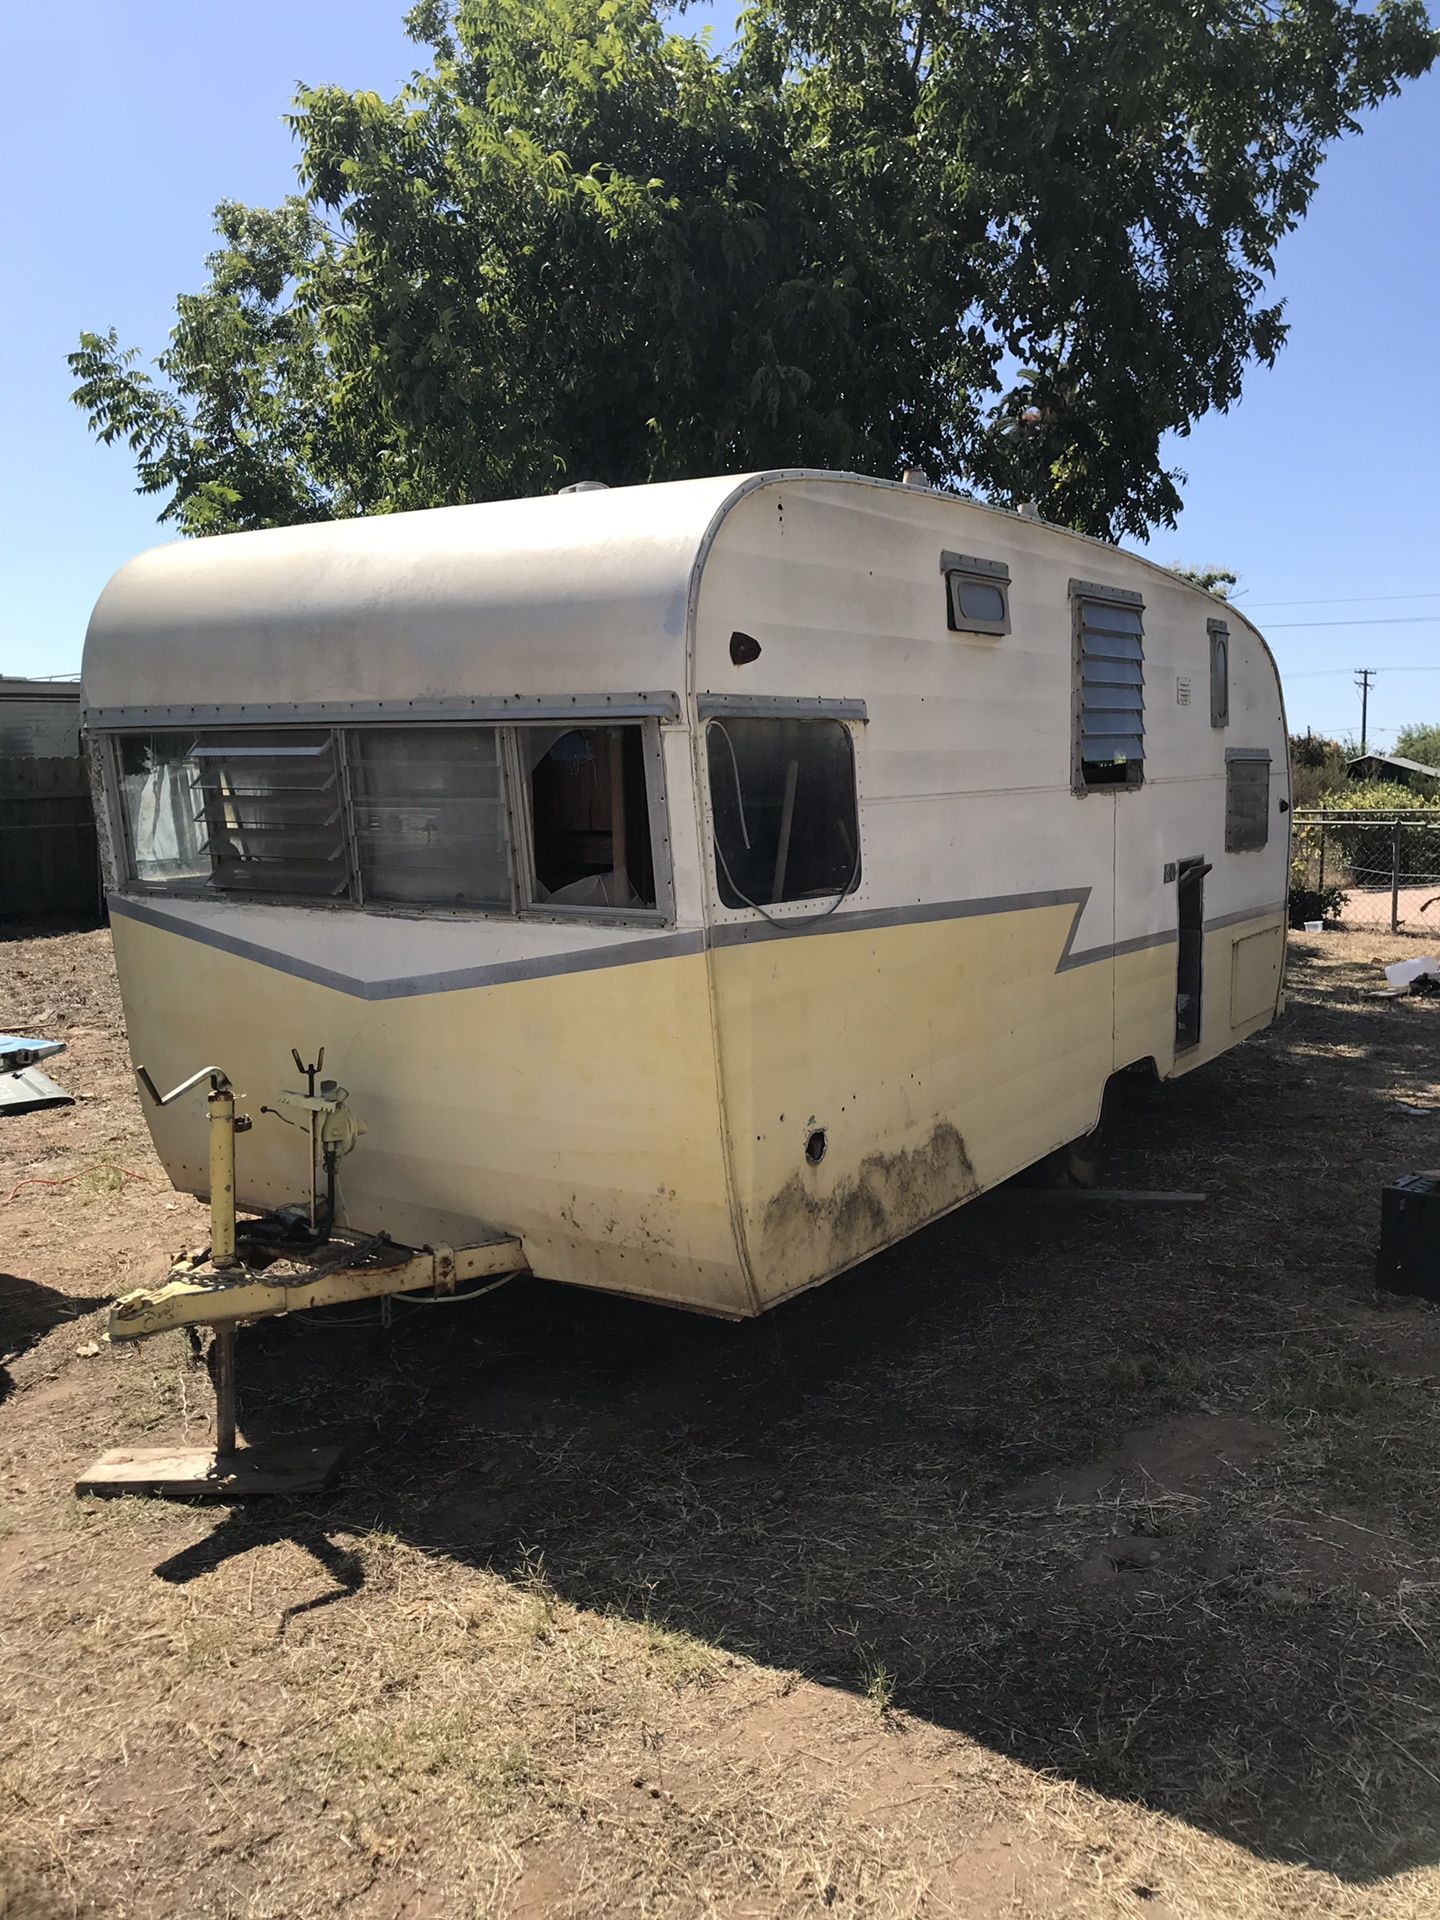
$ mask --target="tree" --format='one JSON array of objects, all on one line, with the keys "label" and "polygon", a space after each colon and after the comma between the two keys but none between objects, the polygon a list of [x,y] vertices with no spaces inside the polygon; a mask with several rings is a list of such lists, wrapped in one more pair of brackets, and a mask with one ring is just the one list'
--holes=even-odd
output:
[{"label": "tree", "polygon": [[169,495],[159,518],[177,519],[183,532],[197,534],[310,520],[376,505],[372,490],[357,487],[359,450],[345,445],[333,372],[315,303],[299,294],[301,283],[336,257],[336,244],[304,201],[293,199],[271,212],[224,202],[216,211],[216,230],[226,245],[209,257],[210,281],[202,295],[180,297],[170,344],[156,362],[163,386],[135,366],[135,350],[120,350],[115,332],[85,335],[69,363],[80,382],[73,399],[90,413],[91,427],[104,444],[123,439],[136,458],[139,492]]},{"label": "tree", "polygon": [[1429,767],[1440,768],[1440,723],[1413,723],[1397,731],[1393,752],[1401,757],[1407,758]]},{"label": "tree", "polygon": [[1106,537],[1174,521],[1180,494],[1160,455],[1161,437],[1236,399],[1246,365],[1275,358],[1286,327],[1263,293],[1276,242],[1306,211],[1325,147],[1438,51],[1419,0],[1126,0],[1000,0],[939,8],[921,0],[760,0],[745,12],[733,54],[663,25],[656,0],[422,0],[407,24],[429,59],[395,100],[328,87],[302,89],[294,108],[302,196],[271,212],[222,206],[208,285],[179,303],[179,323],[152,379],[111,334],[86,334],[72,360],[94,431],[132,446],[142,486],[186,532],[532,492],[578,476],[621,482],[798,462],[896,473],[909,464]]},{"label": "tree", "polygon": [[1329,804],[1333,806],[1344,805],[1348,761],[1352,756],[1344,743],[1307,732],[1302,735],[1290,735],[1291,806],[1304,808]]},{"label": "tree", "polygon": [[1237,585],[1239,576],[1232,571],[1210,567],[1200,568],[1176,564],[1169,570],[1183,579],[1222,600],[1228,600],[1231,592]]}]

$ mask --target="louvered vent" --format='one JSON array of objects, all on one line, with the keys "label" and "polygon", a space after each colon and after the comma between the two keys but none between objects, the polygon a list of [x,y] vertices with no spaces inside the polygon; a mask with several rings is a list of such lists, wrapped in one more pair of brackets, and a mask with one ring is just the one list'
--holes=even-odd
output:
[{"label": "louvered vent", "polygon": [[1079,642],[1078,756],[1081,781],[1085,786],[1138,784],[1144,775],[1144,689],[1143,622],[1141,607],[1081,596],[1078,600]]},{"label": "louvered vent", "polygon": [[201,855],[208,855],[214,889],[254,893],[300,894],[322,899],[346,896],[349,884],[341,795],[331,734],[247,734],[235,737],[205,736],[190,748],[189,760],[197,767],[200,803],[196,817]]}]

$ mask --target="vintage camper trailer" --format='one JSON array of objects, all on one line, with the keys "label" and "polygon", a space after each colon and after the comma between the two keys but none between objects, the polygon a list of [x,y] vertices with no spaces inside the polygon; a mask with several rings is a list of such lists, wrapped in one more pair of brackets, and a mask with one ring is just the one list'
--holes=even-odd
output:
[{"label": "vintage camper trailer", "polygon": [[[510,1240],[536,1275],[733,1316],[752,1315],[850,1266],[1094,1128],[1110,1076],[1140,1062],[1167,1078],[1199,1066],[1273,1020],[1280,1002],[1288,847],[1286,729],[1274,660],[1246,618],[1145,560],[1051,526],[931,490],[838,474],[790,471],[531,499],[170,544],[130,562],[105,589],[89,630],[82,683],[106,826],[114,938],[132,1048],[158,1087],[218,1063],[250,1125],[235,1145],[237,1200],[257,1213],[304,1199],[313,1161],[280,1096],[319,1047],[365,1129],[338,1168],[334,1221],[415,1249]],[[158,1151],[178,1188],[207,1191],[204,1111],[183,1099],[149,1111]]]}]

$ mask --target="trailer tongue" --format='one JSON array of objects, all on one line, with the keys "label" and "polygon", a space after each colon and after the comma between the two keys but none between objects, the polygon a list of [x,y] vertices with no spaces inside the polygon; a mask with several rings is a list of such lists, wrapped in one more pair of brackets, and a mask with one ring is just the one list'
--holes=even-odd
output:
[{"label": "trailer tongue", "polygon": [[240,1323],[306,1309],[406,1295],[436,1302],[476,1297],[528,1269],[519,1239],[504,1234],[464,1247],[405,1248],[386,1238],[341,1230],[334,1225],[336,1166],[365,1130],[350,1112],[345,1088],[319,1080],[324,1050],[311,1067],[292,1054],[308,1081],[305,1092],[283,1092],[279,1103],[297,1113],[309,1134],[311,1175],[308,1204],[240,1222],[235,1208],[235,1140],[254,1123],[236,1112],[233,1084],[219,1066],[204,1067],[162,1096],[142,1065],[136,1075],[155,1106],[169,1105],[208,1081],[211,1232],[210,1247],[176,1261],[163,1284],[126,1293],[112,1305],[107,1334],[110,1341],[135,1340],[182,1328],[211,1327],[216,1413],[212,1448],[123,1448],[106,1451],[76,1482],[76,1493],[239,1497],[246,1494],[313,1491],[330,1483],[339,1467],[340,1448],[297,1441],[258,1447],[241,1446],[237,1434],[234,1334]]}]

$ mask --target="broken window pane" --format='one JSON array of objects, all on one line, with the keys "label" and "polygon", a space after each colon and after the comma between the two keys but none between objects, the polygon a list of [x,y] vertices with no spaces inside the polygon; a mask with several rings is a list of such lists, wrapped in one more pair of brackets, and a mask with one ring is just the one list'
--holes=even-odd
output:
[{"label": "broken window pane", "polygon": [[656,900],[643,729],[638,725],[520,729],[521,754],[530,771],[535,903],[561,908],[654,909]]}]

